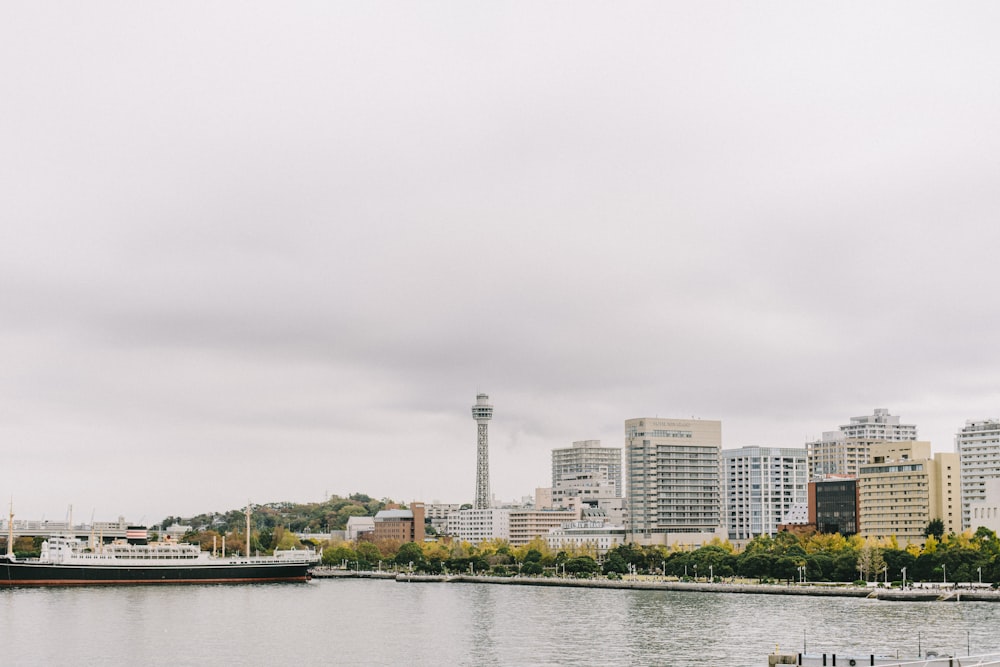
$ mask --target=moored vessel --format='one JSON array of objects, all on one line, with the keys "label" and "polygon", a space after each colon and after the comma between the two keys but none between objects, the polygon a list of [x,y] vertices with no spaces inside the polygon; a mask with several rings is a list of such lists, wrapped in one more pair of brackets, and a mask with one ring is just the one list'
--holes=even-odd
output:
[{"label": "moored vessel", "polygon": [[[13,533],[11,528],[8,537],[7,555],[0,556],[0,586],[48,586],[94,584],[151,584],[281,582],[307,581],[310,577],[309,570],[319,562],[319,555],[312,549],[277,550],[270,556],[225,555],[218,557],[196,545],[170,541],[147,543],[136,534],[135,539],[109,544],[92,544],[73,536],[52,536],[43,542],[40,555],[36,558],[17,558],[13,552]],[[249,526],[249,507],[246,518]]]}]

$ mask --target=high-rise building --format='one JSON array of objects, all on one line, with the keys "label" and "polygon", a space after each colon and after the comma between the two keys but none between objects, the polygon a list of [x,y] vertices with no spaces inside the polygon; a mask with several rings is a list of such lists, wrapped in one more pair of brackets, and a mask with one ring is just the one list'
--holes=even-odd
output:
[{"label": "high-rise building", "polygon": [[574,441],[571,447],[552,449],[552,487],[554,491],[562,480],[579,479],[582,474],[593,473],[592,479],[600,477],[613,485],[614,496],[622,497],[622,451],[620,447],[602,447],[599,440]]},{"label": "high-rise building", "polygon": [[900,417],[890,415],[888,409],[876,408],[873,415],[852,417],[849,424],[839,427],[845,438],[875,441],[915,441],[917,437],[917,427],[913,425],[900,424]]},{"label": "high-rise building", "polygon": [[749,446],[738,449],[723,450],[723,480],[726,523],[730,539],[745,540],[762,534],[775,535],[779,526],[796,505],[805,505],[807,498],[806,450],[802,448],[787,448]]},{"label": "high-rise building", "polygon": [[489,470],[488,424],[493,414],[493,406],[489,404],[489,396],[484,393],[478,393],[476,403],[472,408],[472,415],[477,424],[477,470],[476,493],[474,503],[474,509],[488,509],[491,505]]},{"label": "high-rise building", "polygon": [[720,477],[721,451],[721,421],[647,418],[638,418],[625,421],[626,483],[628,528],[633,539],[645,543],[667,543],[669,533],[718,533],[721,525]]},{"label": "high-rise building", "polygon": [[1000,479],[1000,419],[987,419],[985,420],[968,420],[963,428],[955,436],[955,450],[960,458],[960,467],[962,502],[962,526],[963,530],[973,526],[972,506],[987,503],[989,499],[990,481]]},{"label": "high-rise building", "polygon": [[858,477],[860,466],[867,463],[871,446],[874,442],[913,441],[917,439],[917,429],[915,425],[900,424],[900,417],[891,415],[887,409],[877,408],[872,415],[850,418],[850,423],[840,426],[838,431],[824,432],[821,439],[806,444],[809,474],[810,479],[821,479],[828,475],[846,475]]},{"label": "high-rise building", "polygon": [[959,531],[959,456],[953,453],[940,453],[932,459],[930,442],[877,442],[871,449],[871,462],[861,467],[858,483],[858,510],[859,532],[863,537],[885,538],[896,537],[901,547],[914,543],[922,543],[925,539],[924,533],[930,520],[941,519],[947,533]]}]

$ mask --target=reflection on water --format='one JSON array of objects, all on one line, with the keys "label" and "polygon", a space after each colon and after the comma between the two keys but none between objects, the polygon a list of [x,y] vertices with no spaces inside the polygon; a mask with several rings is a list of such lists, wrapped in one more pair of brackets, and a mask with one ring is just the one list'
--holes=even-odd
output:
[{"label": "reflection on water", "polygon": [[303,585],[202,586],[0,590],[0,643],[4,645],[5,665],[142,663],[148,665],[206,664],[389,665],[697,665],[762,667],[776,644],[788,652],[800,651],[805,643],[810,652],[899,654],[908,657],[931,648],[954,654],[1000,651],[1000,603],[896,603],[871,600],[673,592],[572,589],[470,584],[425,584],[364,580],[322,580]]}]

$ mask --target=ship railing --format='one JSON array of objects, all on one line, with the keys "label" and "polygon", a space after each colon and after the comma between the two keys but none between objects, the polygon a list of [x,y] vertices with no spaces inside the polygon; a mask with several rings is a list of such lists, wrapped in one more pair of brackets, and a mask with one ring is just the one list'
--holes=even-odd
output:
[{"label": "ship railing", "polygon": [[803,667],[810,667],[824,665],[832,665],[856,667],[875,665],[879,667],[1000,667],[1000,653],[956,657],[944,655],[930,655],[916,659],[909,658],[902,660],[886,656],[870,655],[855,655],[851,656],[828,654],[816,655],[798,654],[798,656],[784,656],[793,659],[792,664],[797,664]]}]

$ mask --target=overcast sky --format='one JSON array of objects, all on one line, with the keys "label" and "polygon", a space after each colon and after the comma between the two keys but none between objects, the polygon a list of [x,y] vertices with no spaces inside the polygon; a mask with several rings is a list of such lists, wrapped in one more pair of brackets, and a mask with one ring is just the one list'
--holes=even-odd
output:
[{"label": "overcast sky", "polygon": [[489,393],[496,410],[490,429],[492,488],[499,498],[518,498],[550,482],[550,449],[588,438],[621,447],[624,419],[643,416],[719,418],[725,446],[797,446],[877,407],[888,408],[944,452],[966,419],[1000,416],[1000,313],[997,308],[1000,183],[1000,5],[993,3],[240,2],[8,2],[0,30],[0,496],[13,496],[18,518],[76,518],[145,520],[239,507],[248,500],[311,502],[356,491],[401,500],[471,502],[475,488],[476,429],[469,411],[478,390]]}]

